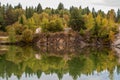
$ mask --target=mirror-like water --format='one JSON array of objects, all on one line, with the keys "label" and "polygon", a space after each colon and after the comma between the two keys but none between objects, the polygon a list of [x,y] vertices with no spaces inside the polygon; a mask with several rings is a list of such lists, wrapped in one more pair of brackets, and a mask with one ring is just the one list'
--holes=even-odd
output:
[{"label": "mirror-like water", "polygon": [[118,63],[118,59],[116,56],[114,51],[108,48],[86,48],[82,49],[78,48],[62,48],[56,49],[52,47],[42,47],[40,48],[28,46],[21,47],[15,46],[0,46],[0,80],[119,80],[120,78],[120,64]]}]

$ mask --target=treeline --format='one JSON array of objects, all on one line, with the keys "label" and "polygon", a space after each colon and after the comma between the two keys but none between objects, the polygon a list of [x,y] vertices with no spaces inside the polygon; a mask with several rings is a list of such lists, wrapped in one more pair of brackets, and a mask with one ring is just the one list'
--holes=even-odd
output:
[{"label": "treeline", "polygon": [[[83,8],[80,6],[79,8],[73,6],[69,8],[71,9],[66,9],[62,3],[59,3],[57,9],[50,8],[48,7],[44,9],[42,7],[40,3],[35,7],[26,7],[26,9],[23,9],[21,4],[17,4],[19,5],[13,7],[13,6],[9,4],[5,5],[1,5],[0,3],[0,30],[3,31],[7,31],[11,36],[16,35],[23,35],[24,33],[25,38],[27,37],[31,37],[26,41],[31,41],[32,37],[31,35],[35,32],[36,28],[41,28],[43,32],[55,32],[62,31],[64,28],[69,27],[78,32],[82,35],[86,35],[88,36],[100,38],[104,38],[108,40],[113,40],[114,38],[114,34],[117,33],[117,24],[120,23],[120,12],[119,8],[116,14],[113,8],[106,13],[101,10],[95,11],[94,7],[92,10],[92,11],[88,8],[90,7]],[[29,34],[26,34],[27,33]]]}]

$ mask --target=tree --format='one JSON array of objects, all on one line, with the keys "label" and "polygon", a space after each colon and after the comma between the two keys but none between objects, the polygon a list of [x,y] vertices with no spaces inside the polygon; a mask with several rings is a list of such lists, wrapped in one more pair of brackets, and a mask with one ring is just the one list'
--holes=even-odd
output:
[{"label": "tree", "polygon": [[56,9],[61,10],[65,9],[64,8],[64,7],[63,3],[59,3],[58,8]]},{"label": "tree", "polygon": [[35,26],[35,22],[32,16],[31,18],[29,18],[27,22],[28,28],[32,30],[32,31],[36,31],[35,30],[37,26]]},{"label": "tree", "polygon": [[88,13],[90,14],[86,15],[85,20],[85,25],[88,31],[89,30],[90,30],[94,27],[95,23],[92,13]]},{"label": "tree", "polygon": [[96,12],[94,8],[92,8],[92,14],[94,18],[97,16]]},{"label": "tree", "polygon": [[113,21],[114,22],[115,22],[116,14],[114,10],[112,8],[109,12],[108,10],[107,17],[108,19]]},{"label": "tree", "polygon": [[6,26],[5,21],[5,15],[6,17],[5,13],[6,15],[5,10],[5,5],[4,5],[0,7],[0,30],[5,31],[5,26],[6,28],[5,24]]},{"label": "tree", "polygon": [[16,10],[18,7],[18,9],[22,9],[22,5],[19,3],[16,7],[15,5]]},{"label": "tree", "polygon": [[73,8],[71,12],[71,17],[70,18],[69,25],[72,29],[76,31],[80,31],[80,29],[85,29],[85,24],[83,20],[83,18],[78,9],[79,8]]},{"label": "tree", "polygon": [[39,3],[37,7],[37,13],[42,13],[43,9],[42,11],[42,7],[40,3]]},{"label": "tree", "polygon": [[50,15],[51,15],[51,10],[52,12],[51,8],[47,8],[43,11],[46,13]]},{"label": "tree", "polygon": [[104,27],[108,27],[108,20],[105,18],[103,18],[102,21],[102,26]]},{"label": "tree", "polygon": [[32,18],[34,19],[35,25],[35,26],[39,27],[40,26],[42,21],[40,19],[40,15],[36,13],[34,13]]},{"label": "tree", "polygon": [[0,8],[0,27],[1,27],[4,20],[3,12],[1,6]]},{"label": "tree", "polygon": [[27,22],[25,15],[22,15],[19,20],[19,23],[25,25]]},{"label": "tree", "polygon": [[9,25],[13,24],[16,20],[15,19],[15,13],[11,5],[6,6],[9,8],[6,10],[6,15],[5,20],[6,26]]},{"label": "tree", "polygon": [[95,24],[93,28],[92,29],[92,34],[96,37],[98,37],[100,28],[101,28],[102,22],[102,17],[100,15],[96,15],[98,16],[95,18]]},{"label": "tree", "polygon": [[98,9],[97,15],[99,15],[104,18],[106,17],[105,13],[103,12],[105,11],[99,10]]},{"label": "tree", "polygon": [[120,23],[120,9],[118,9],[117,13],[117,17],[116,21]]},{"label": "tree", "polygon": [[17,22],[15,23],[11,26],[15,28],[16,35],[21,35],[24,30],[28,28],[24,26],[25,25],[20,24]]},{"label": "tree", "polygon": [[102,23],[102,18],[100,14],[98,14],[96,18],[95,18],[97,26],[101,27]]},{"label": "tree", "polygon": [[29,7],[28,9],[27,6],[25,11],[26,13],[26,18],[31,18],[32,17],[34,12],[35,12],[33,8],[34,7]]},{"label": "tree", "polygon": [[33,34],[32,30],[28,29],[27,28],[24,32],[23,30],[22,36],[22,40],[27,43],[32,42],[33,38]]},{"label": "tree", "polygon": [[83,15],[86,14],[88,15],[90,12],[89,7],[87,7],[83,9],[82,13]]},{"label": "tree", "polygon": [[108,22],[108,26],[111,27],[115,27],[116,14],[114,10],[115,9],[110,9],[112,10],[108,11],[107,16]]},{"label": "tree", "polygon": [[43,23],[42,28],[43,32],[58,32],[63,30],[63,27],[62,20],[59,18],[55,20],[51,20],[50,22],[45,21],[47,22],[44,22],[44,25]]}]

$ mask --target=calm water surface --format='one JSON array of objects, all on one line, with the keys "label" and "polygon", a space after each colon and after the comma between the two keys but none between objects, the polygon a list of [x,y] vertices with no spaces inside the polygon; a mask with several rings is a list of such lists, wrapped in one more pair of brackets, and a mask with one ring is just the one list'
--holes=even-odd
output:
[{"label": "calm water surface", "polygon": [[120,80],[120,67],[119,58],[114,54],[116,54],[115,51],[109,48],[85,48],[81,49],[80,47],[58,47],[60,48],[52,47],[40,47],[24,46],[20,47],[16,46],[0,46],[0,80]]}]

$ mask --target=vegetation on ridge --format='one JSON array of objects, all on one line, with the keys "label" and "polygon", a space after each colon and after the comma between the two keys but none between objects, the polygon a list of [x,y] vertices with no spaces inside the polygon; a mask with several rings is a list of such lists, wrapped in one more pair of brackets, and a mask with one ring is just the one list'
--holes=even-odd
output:
[{"label": "vegetation on ridge", "polygon": [[[82,36],[86,36],[86,35],[92,38],[99,40],[109,41],[113,41],[114,37],[114,36],[117,32],[117,27],[120,22],[120,12],[119,8],[116,14],[113,9],[109,10],[106,14],[105,12],[101,10],[95,11],[94,7],[91,12],[89,9],[89,7],[83,8],[80,5],[79,9],[78,7],[70,7],[70,9],[66,9],[62,3],[59,4],[57,9],[49,8],[42,9],[42,7],[40,3],[39,3],[37,7],[26,7],[26,9],[23,9],[21,4],[17,4],[19,5],[13,7],[13,6],[9,4],[5,5],[0,5],[0,31],[6,31],[13,30],[8,28],[14,28],[14,35],[15,33],[14,37],[11,38],[16,38],[16,36],[24,36],[28,34],[30,33],[28,33],[24,34],[25,30],[27,29],[31,30],[31,32],[35,33],[35,31],[37,28],[41,28],[42,30],[42,32],[58,32],[63,30],[64,28],[69,27],[70,27],[75,31],[79,32]],[[10,34],[12,33],[8,32],[10,36]],[[21,37],[21,41],[22,39],[24,37]]]}]

